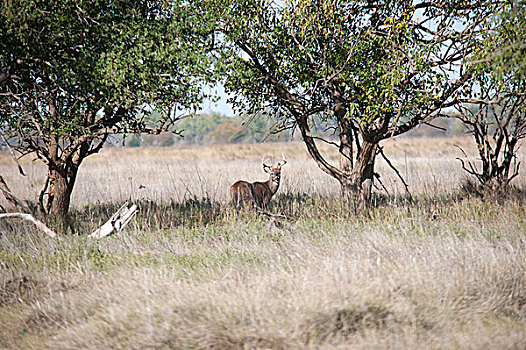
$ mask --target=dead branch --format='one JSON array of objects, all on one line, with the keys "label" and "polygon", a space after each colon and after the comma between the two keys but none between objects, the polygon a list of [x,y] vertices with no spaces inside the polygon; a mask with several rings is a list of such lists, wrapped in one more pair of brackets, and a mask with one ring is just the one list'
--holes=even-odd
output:
[{"label": "dead branch", "polygon": [[290,219],[286,216],[281,214],[272,213],[264,210],[258,207],[256,207],[257,212],[258,212],[272,218],[280,219],[284,219],[288,220]]},{"label": "dead branch", "polygon": [[[390,195],[388,190],[387,189],[384,185],[380,178],[380,176],[379,174],[375,172],[373,175],[374,177],[379,183],[383,189],[387,194],[388,196]],[[374,183],[373,181],[373,185],[374,185],[376,189],[379,189]]]},{"label": "dead branch", "polygon": [[387,163],[393,170],[399,178],[403,184],[405,188],[405,190],[409,197],[409,200],[412,201],[412,195],[409,190],[408,186],[404,179],[398,170],[390,161],[386,156],[383,151],[383,149],[382,147],[378,147],[379,152]]},{"label": "dead branch", "polygon": [[447,132],[447,129],[446,128],[431,124],[430,122],[424,122],[422,123],[431,127],[442,131]]},{"label": "dead branch", "polygon": [[137,205],[133,204],[132,206],[128,208],[128,202],[126,202],[117,212],[112,215],[110,219],[99,228],[90,234],[89,237],[99,239],[104,237],[121,231],[131,220],[137,212]]},{"label": "dead branch", "polygon": [[286,216],[281,214],[273,213],[264,210],[258,207],[255,207],[255,208],[259,214],[260,213],[270,218],[269,225],[268,223],[267,229],[270,229],[274,224],[277,228],[282,229],[286,226],[287,230],[292,230],[293,227],[289,224],[284,224],[283,220],[289,221],[291,219]]},{"label": "dead branch", "polygon": [[50,229],[42,222],[38,220],[30,214],[26,213],[4,213],[0,214],[0,219],[17,218],[32,222],[38,229],[42,231],[46,234],[51,238],[55,238],[56,237],[60,239],[54,231]]}]

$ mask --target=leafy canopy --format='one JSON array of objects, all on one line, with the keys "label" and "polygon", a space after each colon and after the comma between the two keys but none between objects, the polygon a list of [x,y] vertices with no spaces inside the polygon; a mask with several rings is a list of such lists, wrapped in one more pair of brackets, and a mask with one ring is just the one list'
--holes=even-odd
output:
[{"label": "leafy canopy", "polygon": [[[19,128],[23,139],[40,138],[45,144],[49,137],[58,136],[71,141],[85,134],[96,135],[128,129],[140,131],[146,128],[143,115],[137,111],[151,105],[162,111],[166,120],[174,108],[190,108],[197,105],[203,97],[201,82],[207,79],[210,62],[205,53],[208,44],[205,25],[190,6],[180,1],[87,1],[65,0],[53,1],[22,0],[5,2],[0,11],[0,63],[2,74],[0,81],[0,116],[3,127]],[[121,112],[116,114],[116,108],[121,108]]]},{"label": "leafy canopy", "polygon": [[[484,10],[468,2],[445,2],[440,5],[428,2],[382,1],[378,2],[298,0],[279,1],[253,0],[243,1],[232,0],[224,2],[221,30],[230,46],[223,57],[223,70],[230,72],[226,76],[226,89],[239,94],[233,101],[238,108],[260,108],[264,106],[282,112],[285,117],[295,113],[311,114],[324,113],[330,119],[335,103],[336,91],[347,108],[347,117],[357,122],[364,133],[379,130],[387,118],[390,122],[390,132],[406,132],[407,128],[397,129],[409,121],[420,120],[422,114],[431,113],[448,100],[456,87],[452,82],[459,73],[462,58],[470,52],[467,35],[475,36],[476,20]],[[383,136],[390,134],[382,131]]]}]

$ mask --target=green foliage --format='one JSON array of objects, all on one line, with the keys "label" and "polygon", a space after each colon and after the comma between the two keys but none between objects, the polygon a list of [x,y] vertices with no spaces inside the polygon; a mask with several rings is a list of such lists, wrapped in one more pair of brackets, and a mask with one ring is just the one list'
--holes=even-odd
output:
[{"label": "green foliage", "polygon": [[526,79],[526,2],[523,0],[516,0],[495,5],[496,9],[494,16],[484,24],[483,43],[478,49],[474,56],[478,69],[492,68],[493,73],[501,77],[512,75],[521,80]]},{"label": "green foliage", "polygon": [[[492,12],[479,1],[444,1],[439,3],[424,1],[351,1],[289,0],[285,1],[229,0],[217,4],[218,11],[217,30],[223,39],[218,46],[219,62],[216,66],[227,92],[231,94],[234,108],[251,111],[268,110],[284,129],[299,130],[310,155],[322,170],[339,181],[343,196],[359,204],[369,205],[371,188],[370,184],[374,182],[374,165],[379,143],[387,138],[403,134],[442,113],[445,108],[457,103],[455,97],[472,72],[465,68],[465,58],[472,51],[479,23]],[[327,128],[333,131],[330,137],[314,135],[311,125],[314,118],[320,118]],[[338,161],[331,160],[319,149],[323,140],[339,153]]]},{"label": "green foliage", "polygon": [[493,16],[481,24],[481,35],[477,38],[478,44],[473,54],[470,58],[470,64],[476,70],[470,85],[466,86],[464,92],[467,96],[485,98],[490,94],[497,96],[514,95],[523,92],[525,87],[526,75],[526,3],[522,0],[496,4]]},{"label": "green foliage", "polygon": [[[121,122],[123,126],[141,129],[141,120],[133,111],[148,104],[155,104],[159,110],[166,112],[175,105],[187,108],[194,106],[203,95],[196,76],[205,72],[210,62],[202,54],[206,39],[199,32],[202,28],[188,7],[177,2],[119,1],[81,2],[65,0],[56,2],[46,2],[33,0],[7,1],[0,14],[0,62],[3,72],[13,73],[1,88],[4,92],[9,88],[14,94],[2,94],[0,101],[4,106],[11,104],[12,108],[3,109],[1,116],[2,121],[17,122],[23,114],[34,113],[37,120],[42,119],[41,126],[44,140],[52,135],[67,136],[70,140],[87,132],[88,112],[96,112],[103,108],[106,114],[111,113],[113,108],[123,107],[130,112]],[[58,110],[55,116],[50,110],[50,99]],[[33,124],[22,118],[26,128],[36,128]],[[18,101],[15,96],[22,97],[24,101]],[[108,127],[116,124],[108,121]]]},{"label": "green foliage", "polygon": [[221,30],[231,44],[225,52],[219,68],[225,70],[226,90],[237,94],[233,99],[235,107],[252,109],[269,108],[286,121],[295,122],[291,115],[295,112],[321,115],[332,120],[336,92],[346,101],[347,117],[355,121],[363,131],[377,130],[385,138],[391,133],[379,130],[386,119],[392,132],[397,126],[418,117],[435,103],[443,103],[448,97],[444,92],[450,85],[451,75],[444,69],[439,68],[445,64],[443,52],[451,42],[448,38],[458,34],[454,28],[435,34],[421,30],[430,21],[446,27],[455,21],[467,20],[482,10],[472,9],[469,15],[461,11],[453,2],[428,8],[421,14],[427,21],[417,18],[416,6],[407,6],[401,2],[383,1],[368,9],[366,2],[306,1],[233,1],[224,2]]}]

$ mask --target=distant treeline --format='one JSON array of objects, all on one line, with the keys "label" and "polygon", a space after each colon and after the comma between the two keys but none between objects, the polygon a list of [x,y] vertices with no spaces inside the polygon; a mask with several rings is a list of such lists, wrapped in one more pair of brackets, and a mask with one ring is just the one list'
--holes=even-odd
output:
[{"label": "distant treeline", "polygon": [[127,135],[124,141],[125,145],[129,147],[150,146],[170,146],[176,144],[216,144],[239,143],[256,143],[266,141],[270,142],[283,141],[291,141],[293,138],[289,132],[279,132],[278,127],[271,118],[263,114],[242,117],[238,116],[230,117],[217,113],[206,113],[185,118],[177,122],[175,127],[177,131],[181,132],[181,135],[167,133],[159,135],[136,135],[138,134]]},{"label": "distant treeline", "polygon": [[[279,132],[279,128],[275,123],[275,119],[263,114],[259,114],[248,116],[238,116],[228,117],[219,113],[207,113],[181,119],[176,125],[176,130],[180,131],[181,135],[166,133],[159,135],[148,135],[128,134],[123,140],[124,145],[128,147],[153,146],[171,146],[176,144],[199,145],[238,143],[281,142],[301,139],[299,133],[291,134],[290,130]],[[455,136],[465,133],[465,127],[456,119],[439,118],[433,122],[434,127],[424,124],[403,137],[422,137]],[[331,131],[326,125],[314,122],[313,127],[313,133],[320,136]],[[154,120],[156,114],[152,114]]]},{"label": "distant treeline", "polygon": [[[293,133],[289,130],[279,132],[279,127],[275,124],[275,119],[263,114],[258,114],[251,116],[236,116],[228,117],[219,113],[207,113],[185,118],[176,123],[176,129],[182,134],[163,133],[159,135],[150,135],[128,134],[121,136],[112,135],[108,140],[107,146],[145,147],[165,147],[178,144],[191,145],[205,145],[239,143],[282,142],[302,139],[299,133]],[[466,128],[457,118],[439,118],[433,121],[433,126],[423,124],[402,137],[423,137],[456,136],[466,133]],[[321,136],[331,132],[329,127],[314,122],[313,133],[317,136]],[[5,144],[0,144],[0,150],[6,149]],[[157,119],[157,113],[153,112],[152,118]]]}]

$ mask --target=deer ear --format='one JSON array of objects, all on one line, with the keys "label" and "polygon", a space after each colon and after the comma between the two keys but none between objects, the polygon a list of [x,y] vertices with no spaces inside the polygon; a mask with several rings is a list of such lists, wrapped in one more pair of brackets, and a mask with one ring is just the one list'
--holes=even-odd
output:
[{"label": "deer ear", "polygon": [[271,167],[265,164],[263,164],[263,170],[267,173],[269,173],[271,169]]},{"label": "deer ear", "polygon": [[286,161],[284,153],[282,153],[282,161],[279,163],[278,164],[279,167],[281,167],[287,163],[287,161]]}]

